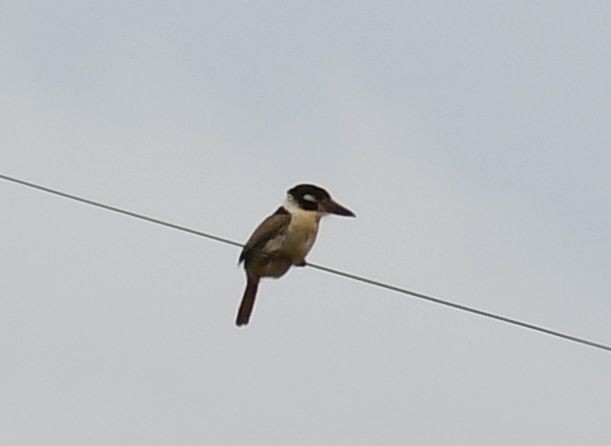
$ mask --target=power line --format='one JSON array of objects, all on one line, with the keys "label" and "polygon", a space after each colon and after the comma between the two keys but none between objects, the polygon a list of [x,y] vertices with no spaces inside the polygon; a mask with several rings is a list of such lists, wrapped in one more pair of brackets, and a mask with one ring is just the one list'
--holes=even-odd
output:
[{"label": "power line", "polygon": [[[430,302],[517,326],[588,346],[611,352],[611,346],[591,341],[585,338],[569,335],[561,332],[471,307],[428,295],[412,291],[396,286],[332,268],[308,262],[306,266],[322,271],[356,281],[414,297]],[[238,247],[244,247],[241,243],[209,233],[196,230],[180,225],[127,210],[64,192],[16,178],[0,174],[0,179],[69,199],[142,220],[230,245]]]},{"label": "power line", "polygon": [[238,247],[243,247],[243,244],[237,242],[232,240],[179,225],[152,217],[137,213],[99,202],[74,195],[26,181],[0,174],[0,179],[8,181],[32,188],[52,194],[111,211],[167,227],[196,235]]},{"label": "power line", "polygon": [[570,335],[543,327],[489,312],[464,305],[455,303],[435,297],[412,291],[378,281],[335,269],[311,263],[306,264],[313,268],[357,281],[415,297],[423,300],[492,319],[547,334],[567,340],[602,349],[611,352],[611,347],[603,344],[594,342],[586,339]]}]

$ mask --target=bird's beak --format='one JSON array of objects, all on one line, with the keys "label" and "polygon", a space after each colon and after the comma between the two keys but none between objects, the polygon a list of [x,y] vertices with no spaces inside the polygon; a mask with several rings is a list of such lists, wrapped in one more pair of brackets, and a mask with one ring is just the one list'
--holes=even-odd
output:
[{"label": "bird's beak", "polygon": [[330,197],[323,202],[323,208],[325,212],[344,216],[348,216],[355,217],[355,215],[353,212],[334,201]]}]

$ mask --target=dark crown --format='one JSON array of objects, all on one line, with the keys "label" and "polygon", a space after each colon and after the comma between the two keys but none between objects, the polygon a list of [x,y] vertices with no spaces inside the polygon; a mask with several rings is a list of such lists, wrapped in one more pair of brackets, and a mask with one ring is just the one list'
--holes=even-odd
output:
[{"label": "dark crown", "polygon": [[301,208],[308,210],[315,210],[319,209],[319,203],[326,199],[330,198],[329,192],[317,186],[310,184],[300,184],[290,189],[287,193],[291,195],[299,204]]}]

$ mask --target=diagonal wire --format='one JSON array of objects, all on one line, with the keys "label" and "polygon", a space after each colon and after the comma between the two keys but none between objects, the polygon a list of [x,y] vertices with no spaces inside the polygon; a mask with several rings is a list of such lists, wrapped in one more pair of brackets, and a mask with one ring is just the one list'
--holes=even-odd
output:
[{"label": "diagonal wire", "polygon": [[[580,337],[567,334],[540,326],[471,307],[428,295],[412,291],[396,286],[314,263],[307,262],[307,266],[325,272],[356,281],[392,291],[451,308],[528,329],[573,342],[611,352],[611,346],[596,342]],[[237,247],[243,247],[244,245],[233,240],[166,221],[88,199],[6,175],[0,174],[0,179],[35,189],[58,196],[149,222]]]},{"label": "diagonal wire", "polygon": [[579,343],[611,352],[611,346],[606,345],[575,336],[570,335],[557,331],[500,315],[489,312],[420,293],[412,291],[364,277],[316,264],[307,263],[307,266],[326,272],[364,283],[396,292],[412,296],[423,300],[492,319],[543,333],[567,340]]},{"label": "diagonal wire", "polygon": [[8,181],[32,188],[62,197],[97,207],[114,212],[160,225],[206,238],[223,243],[243,248],[243,244],[237,242],[229,239],[193,229],[166,221],[141,214],[81,197],[71,194],[19,179],[0,174],[0,179]]}]

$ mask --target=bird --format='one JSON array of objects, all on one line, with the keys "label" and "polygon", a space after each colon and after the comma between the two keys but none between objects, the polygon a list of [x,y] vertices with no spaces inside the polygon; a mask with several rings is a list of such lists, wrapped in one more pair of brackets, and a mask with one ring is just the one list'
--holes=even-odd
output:
[{"label": "bird", "polygon": [[321,217],[329,214],[356,217],[352,211],[334,201],[326,190],[313,184],[299,184],[288,190],[283,204],[271,215],[261,222],[249,238],[240,254],[238,264],[244,263],[246,275],[246,287],[237,313],[236,326],[248,325],[254,305],[260,279],[266,277],[278,278],[284,275],[291,266],[306,267],[305,258],[311,249],[316,239]]}]

